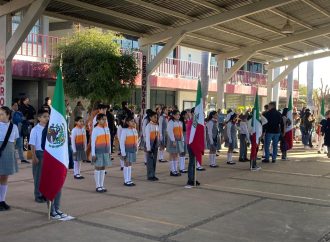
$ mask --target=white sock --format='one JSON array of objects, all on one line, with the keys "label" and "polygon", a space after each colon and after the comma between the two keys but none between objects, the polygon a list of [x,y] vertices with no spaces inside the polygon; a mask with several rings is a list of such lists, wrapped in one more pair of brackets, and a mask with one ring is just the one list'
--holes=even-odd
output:
[{"label": "white sock", "polygon": [[230,161],[230,153],[227,153],[227,161]]},{"label": "white sock", "polygon": [[213,165],[212,158],[212,154],[209,154],[209,161],[210,165]]},{"label": "white sock", "polygon": [[99,180],[100,175],[100,171],[96,170],[94,172],[94,177],[96,185],[96,188],[100,187],[100,181],[99,183],[100,178]]},{"label": "white sock", "polygon": [[177,172],[178,168],[178,160],[174,160],[173,162],[173,166],[175,167],[173,167],[175,172]]},{"label": "white sock", "polygon": [[170,161],[169,162],[169,167],[171,172],[174,172],[174,161],[172,160]]},{"label": "white sock", "polygon": [[100,173],[99,179],[100,187],[104,188],[104,184],[105,174],[105,170],[101,170]]},{"label": "white sock", "polygon": [[232,157],[233,153],[229,153],[229,161],[231,162],[232,161]]},{"label": "white sock", "polygon": [[124,166],[123,169],[124,181],[126,184],[128,180],[127,177],[127,173],[128,167]]},{"label": "white sock", "polygon": [[74,161],[74,176],[78,175],[79,174],[78,169],[78,161]]},{"label": "white sock", "polygon": [[181,157],[179,158],[180,160],[180,170],[185,170],[185,157]]},{"label": "white sock", "polygon": [[216,154],[213,154],[213,164],[216,165]]},{"label": "white sock", "polygon": [[120,166],[123,167],[124,167],[124,160],[120,159]]},{"label": "white sock", "polygon": [[132,182],[131,175],[132,170],[132,166],[129,166],[128,169],[128,181],[131,182]]},{"label": "white sock", "polygon": [[8,189],[8,185],[2,185],[2,193],[1,191],[2,195],[1,198],[2,196],[2,201],[5,201],[6,197],[7,189]]},{"label": "white sock", "polygon": [[163,150],[159,150],[159,160],[163,160],[164,158],[164,151]]},{"label": "white sock", "polygon": [[199,161],[197,161],[197,168],[200,168],[201,166]]}]

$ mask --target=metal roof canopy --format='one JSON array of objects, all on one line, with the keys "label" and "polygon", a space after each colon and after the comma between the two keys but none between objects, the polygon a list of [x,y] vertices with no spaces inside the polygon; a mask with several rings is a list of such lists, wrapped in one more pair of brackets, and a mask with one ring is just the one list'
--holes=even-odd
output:
[{"label": "metal roof canopy", "polygon": [[[253,52],[252,58],[265,62],[269,62],[297,55],[326,49],[330,47],[330,1],[326,0],[199,0],[107,0],[51,0],[46,9],[45,15],[76,21],[109,29],[140,38],[140,45],[159,43],[165,43],[174,36],[185,35],[180,41],[180,45],[202,50],[209,51],[214,54],[219,54],[220,58],[232,58],[241,56],[248,52]],[[288,18],[296,31],[292,34],[287,36],[280,31]],[[3,3],[16,1],[2,0]],[[34,1],[25,1],[26,5]]]}]

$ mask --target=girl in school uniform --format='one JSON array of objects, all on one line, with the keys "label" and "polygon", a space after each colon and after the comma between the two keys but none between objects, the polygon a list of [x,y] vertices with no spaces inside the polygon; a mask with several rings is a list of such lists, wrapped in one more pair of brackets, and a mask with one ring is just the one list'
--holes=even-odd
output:
[{"label": "girl in school uniform", "polygon": [[[144,150],[146,147],[146,127],[150,121],[150,115],[153,111],[151,109],[147,109],[146,112],[146,113],[143,117],[141,129],[142,133],[143,143]],[[145,151],[144,154],[144,164],[147,165],[148,157],[148,152]]]},{"label": "girl in school uniform", "polygon": [[183,152],[184,152],[184,144],[183,129],[182,124],[179,119],[180,119],[180,113],[178,110],[174,110],[168,123],[167,132],[168,133],[167,150],[170,155],[170,176],[179,176],[182,174],[177,171],[178,161],[178,155]]},{"label": "girl in school uniform", "polygon": [[219,167],[218,166],[216,163],[216,154],[219,130],[218,129],[218,115],[216,111],[211,111],[213,112],[210,112],[208,117],[206,121],[206,139],[207,147],[209,150],[210,151],[209,156],[210,167],[213,168]]},{"label": "girl in school uniform", "polygon": [[72,130],[71,135],[71,142],[73,154],[74,168],[74,178],[77,179],[84,179],[84,177],[80,175],[81,161],[86,160],[87,160],[86,152],[87,148],[87,142],[86,131],[84,127],[84,121],[82,117],[76,117],[75,120],[75,126]]},{"label": "girl in school uniform", "polygon": [[[117,130],[117,136],[119,143],[120,141],[121,135],[124,123],[124,120],[119,120],[119,124]],[[123,160],[121,155],[120,144],[119,147],[119,152],[120,166],[122,171],[124,168],[124,160]]]},{"label": "girl in school uniform", "polygon": [[18,172],[18,166],[17,161],[15,155],[15,140],[19,138],[19,134],[18,127],[10,122],[11,118],[11,111],[8,107],[4,106],[0,108],[0,153],[1,151],[0,158],[0,211],[5,211],[10,209],[10,206],[5,202],[8,185],[8,176]]},{"label": "girl in school uniform", "polygon": [[165,105],[162,109],[162,113],[159,118],[159,126],[160,138],[159,157],[159,162],[167,162],[164,158],[164,151],[166,147],[167,134],[168,116],[168,109]]},{"label": "girl in school uniform", "polygon": [[227,156],[227,164],[231,165],[236,164],[233,160],[233,152],[236,146],[237,128],[236,126],[237,114],[233,112],[232,112],[228,115],[229,117],[229,119],[226,126],[227,140],[228,151]]},{"label": "girl in school uniform", "polygon": [[102,193],[107,191],[104,186],[105,168],[111,165],[111,157],[110,132],[108,126],[106,125],[107,119],[105,114],[101,113],[97,115],[96,120],[97,122],[92,132],[91,143],[92,157],[92,161],[95,167],[94,175],[96,186],[96,192]]},{"label": "girl in school uniform", "polygon": [[120,140],[121,159],[124,161],[125,165],[123,169],[124,181],[124,185],[127,186],[135,186],[135,183],[133,183],[131,178],[132,168],[132,163],[136,163],[136,155],[138,143],[138,134],[136,129],[136,125],[133,116],[129,117],[127,117],[121,133]]}]

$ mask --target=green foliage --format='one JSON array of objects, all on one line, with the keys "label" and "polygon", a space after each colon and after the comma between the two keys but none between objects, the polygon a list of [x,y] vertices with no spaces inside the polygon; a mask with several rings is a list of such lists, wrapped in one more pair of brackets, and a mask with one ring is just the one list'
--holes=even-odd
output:
[{"label": "green foliage", "polygon": [[[135,88],[135,78],[139,71],[135,58],[129,54],[121,55],[119,45],[113,41],[116,37],[112,32],[104,32],[94,29],[88,29],[80,32],[75,32],[73,36],[64,43],[59,46],[59,51],[62,55],[62,68],[64,79],[64,86],[66,94],[72,98],[76,98],[83,97],[88,99],[92,102],[99,100],[109,103],[115,100],[119,102],[127,98],[130,94],[131,90]],[[52,64],[52,70],[58,69],[60,65],[61,56],[58,56]]]}]

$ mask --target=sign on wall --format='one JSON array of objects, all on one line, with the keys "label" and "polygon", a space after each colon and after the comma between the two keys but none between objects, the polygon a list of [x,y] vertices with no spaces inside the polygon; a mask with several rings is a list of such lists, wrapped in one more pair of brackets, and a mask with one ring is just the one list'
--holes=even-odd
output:
[{"label": "sign on wall", "polygon": [[5,105],[6,93],[5,83],[6,79],[6,62],[4,57],[0,56],[0,106],[4,106]]},{"label": "sign on wall", "polygon": [[147,92],[147,56],[145,55],[143,55],[142,60],[142,75],[141,92],[141,107],[142,115],[146,114],[145,113],[146,108]]}]

